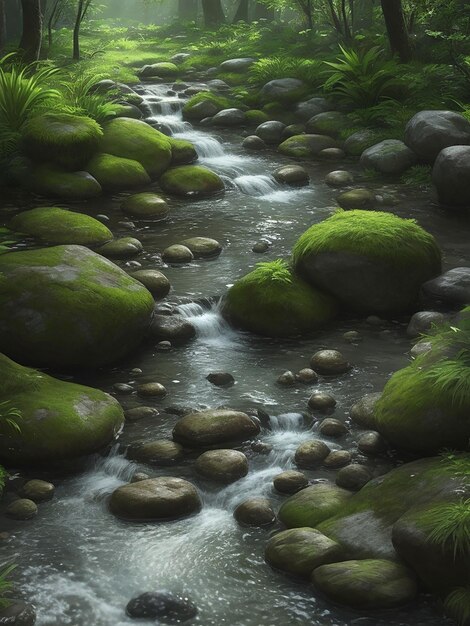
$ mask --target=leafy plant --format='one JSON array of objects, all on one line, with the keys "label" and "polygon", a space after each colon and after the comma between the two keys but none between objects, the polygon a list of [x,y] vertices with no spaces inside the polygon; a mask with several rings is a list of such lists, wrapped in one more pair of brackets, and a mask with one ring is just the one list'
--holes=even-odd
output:
[{"label": "leafy plant", "polygon": [[459,587],[448,595],[445,601],[445,607],[456,619],[458,624],[463,626],[468,624],[470,620],[470,588]]},{"label": "leafy plant", "polygon": [[296,78],[310,85],[320,85],[322,81],[321,74],[322,63],[318,61],[287,56],[272,56],[267,58],[263,58],[251,65],[249,72],[249,81],[253,84],[262,85],[272,80],[283,78]]},{"label": "leafy plant", "polygon": [[15,564],[11,564],[3,567],[0,571],[0,607],[5,607],[9,605],[10,601],[4,596],[13,588],[13,584],[8,578],[17,566]]},{"label": "leafy plant", "polygon": [[432,170],[431,166],[425,165],[417,165],[412,167],[408,170],[402,175],[401,179],[404,184],[416,186],[427,186],[431,184],[431,174]]},{"label": "leafy plant", "polygon": [[63,110],[69,113],[87,116],[95,120],[99,123],[103,123],[106,119],[115,116],[116,112],[114,104],[118,101],[116,97],[110,99],[106,96],[101,94],[93,93],[93,87],[103,77],[91,72],[82,71],[70,75],[67,80],[60,80],[60,86],[63,94],[64,100]]},{"label": "leafy plant", "polygon": [[393,60],[383,60],[384,51],[378,47],[374,47],[365,52],[348,49],[340,46],[341,53],[337,58],[336,62],[323,61],[328,68],[326,71],[327,79],[324,85],[325,91],[331,91],[337,98],[350,104],[352,103],[359,107],[368,107],[376,105],[385,98],[390,96],[392,89],[401,84],[396,77],[399,72],[397,63]]},{"label": "leafy plant", "polygon": [[11,429],[17,432],[21,432],[21,429],[16,419],[20,419],[22,415],[19,410],[11,406],[9,401],[2,401],[0,404],[0,421],[4,421]]}]

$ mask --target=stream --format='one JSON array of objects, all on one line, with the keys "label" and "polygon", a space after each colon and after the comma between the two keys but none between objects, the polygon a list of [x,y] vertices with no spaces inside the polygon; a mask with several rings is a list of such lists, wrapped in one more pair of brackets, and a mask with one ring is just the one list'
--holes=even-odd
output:
[{"label": "stream", "polygon": [[[167,86],[145,84],[141,89],[152,112],[151,120],[171,128],[174,136],[194,142],[200,161],[223,177],[227,188],[225,196],[191,201],[169,198],[170,216],[166,222],[127,221],[118,208],[125,193],[67,206],[93,215],[106,214],[115,237],[133,235],[142,241],[145,252],[134,260],[117,263],[128,271],[137,267],[162,269],[173,286],[168,300],[197,328],[197,338],[187,346],[160,353],[150,343],[117,367],[102,372],[82,372],[73,379],[116,395],[126,409],[143,404],[159,408],[160,416],[126,424],[125,430],[108,455],[90,459],[87,467],[52,481],[58,486],[53,500],[40,505],[39,514],[32,522],[5,522],[10,537],[1,543],[10,560],[19,564],[14,576],[25,598],[37,606],[38,626],[128,626],[137,622],[125,616],[125,604],[137,594],[158,589],[188,594],[200,611],[188,624],[246,626],[444,626],[452,623],[444,619],[434,603],[425,599],[402,610],[368,616],[337,608],[317,596],[307,582],[290,579],[264,563],[264,546],[274,530],[242,529],[232,517],[235,506],[250,496],[265,495],[278,507],[283,498],[272,490],[273,476],[292,467],[295,448],[316,433],[315,420],[306,414],[308,397],[315,388],[334,394],[338,403],[333,417],[346,420],[351,405],[367,392],[380,391],[392,372],[405,365],[412,342],[406,335],[407,319],[398,319],[372,325],[363,320],[341,320],[312,337],[299,340],[274,340],[231,329],[220,316],[214,300],[258,262],[286,256],[303,230],[330,215],[338,192],[322,182],[327,172],[344,167],[354,173],[358,186],[367,186],[384,197],[384,207],[404,217],[414,217],[437,238],[445,253],[445,268],[469,264],[467,217],[445,214],[433,203],[430,192],[390,183],[363,180],[355,163],[305,163],[312,180],[307,188],[287,188],[276,183],[270,174],[278,167],[293,161],[273,151],[248,153],[242,149],[240,134],[233,130],[195,129],[181,118],[182,99],[166,96]],[[247,477],[225,487],[216,487],[194,475],[191,458],[175,468],[152,468],[131,462],[122,455],[122,446],[137,440],[169,437],[178,417],[164,409],[175,405],[195,408],[225,406],[243,410],[260,408],[270,414],[270,428],[263,428],[259,439],[273,447],[267,455],[243,447],[251,467]],[[137,470],[153,476],[172,475],[188,478],[199,487],[204,505],[200,515],[174,522],[149,524],[128,523],[117,519],[107,511],[107,497],[117,487],[129,481]],[[339,349],[355,367],[348,374],[310,386],[281,387],[275,381],[282,372],[308,367],[310,356],[321,347]],[[216,238],[225,248],[218,259],[197,260],[187,265],[166,267],[159,255],[164,248],[194,235]],[[115,383],[161,382],[168,390],[167,398],[141,400],[134,394],[116,394]],[[231,388],[211,386],[205,377],[212,371],[230,371],[237,383]],[[394,460],[386,457],[365,461],[377,476],[391,469]],[[352,426],[349,435],[339,441],[324,439],[333,448],[353,448],[359,432]],[[334,480],[334,470],[305,471],[311,481]],[[262,238],[272,243],[266,254],[253,254],[252,245]],[[6,217],[18,211],[18,196],[5,200]],[[362,340],[351,345],[342,336],[348,330],[358,330]],[[25,196],[22,209],[51,203]],[[387,204],[389,194],[396,198],[397,205]],[[157,622],[138,620],[144,625]]]}]

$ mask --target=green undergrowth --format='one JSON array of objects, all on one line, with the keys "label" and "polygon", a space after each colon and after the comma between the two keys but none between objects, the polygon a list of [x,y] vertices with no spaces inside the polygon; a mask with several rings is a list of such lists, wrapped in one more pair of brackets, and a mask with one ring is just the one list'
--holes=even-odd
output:
[{"label": "green undergrowth", "polygon": [[428,541],[444,548],[451,545],[455,559],[458,556],[470,555],[470,499],[462,499],[455,502],[445,502],[424,511],[421,519],[424,527],[428,533]]},{"label": "green undergrowth", "polygon": [[459,587],[450,593],[445,600],[444,605],[447,611],[456,619],[459,626],[468,626],[470,623],[470,588],[466,587]]},{"label": "green undergrowth", "polygon": [[402,218],[389,213],[363,210],[343,211],[339,210],[333,216],[311,227],[298,240],[293,249],[294,266],[306,255],[329,251],[339,250],[379,259],[386,259],[398,266],[418,263],[434,266],[439,272],[441,260],[441,254],[433,236],[420,227],[415,220]]}]

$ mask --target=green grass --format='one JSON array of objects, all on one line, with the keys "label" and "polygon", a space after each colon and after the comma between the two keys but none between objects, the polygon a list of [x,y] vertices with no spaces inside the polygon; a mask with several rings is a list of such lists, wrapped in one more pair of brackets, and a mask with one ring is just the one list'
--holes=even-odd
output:
[{"label": "green grass", "polygon": [[311,227],[299,239],[293,249],[294,266],[306,255],[319,253],[325,251],[339,250],[379,259],[386,259],[394,264],[407,266],[411,263],[435,266],[436,274],[440,270],[441,254],[434,237],[424,230],[413,219],[404,219],[389,213],[373,211],[355,210],[351,211],[339,211],[329,218]]},{"label": "green grass", "polygon": [[417,165],[412,167],[408,170],[402,175],[401,180],[404,184],[414,186],[429,186],[432,184],[431,175],[432,171],[432,167],[427,165]]},{"label": "green grass", "polygon": [[442,360],[423,371],[423,377],[431,383],[436,393],[440,396],[445,396],[455,408],[461,408],[470,406],[470,350],[457,355],[457,359],[446,359]]},{"label": "green grass", "polygon": [[444,605],[447,611],[456,619],[459,626],[467,626],[470,622],[470,588],[464,587],[459,587],[450,593],[445,600]]},{"label": "green grass", "polygon": [[424,512],[422,519],[424,526],[428,532],[428,541],[444,548],[451,546],[453,551],[454,559],[458,556],[470,555],[470,499],[463,499],[456,502],[449,502],[440,504],[435,507]]},{"label": "green grass", "polygon": [[11,591],[13,587],[13,583],[8,579],[10,575],[16,567],[15,563],[9,565],[3,566],[0,570],[0,607],[4,608],[10,605],[10,601],[5,595]]}]

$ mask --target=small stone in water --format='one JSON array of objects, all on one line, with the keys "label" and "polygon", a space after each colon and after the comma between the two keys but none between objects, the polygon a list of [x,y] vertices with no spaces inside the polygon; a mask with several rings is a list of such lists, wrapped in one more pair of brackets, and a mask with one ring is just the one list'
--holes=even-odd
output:
[{"label": "small stone in water", "polygon": [[271,525],[275,522],[276,517],[270,502],[267,498],[258,497],[249,499],[238,505],[234,512],[235,519],[241,524],[249,526],[260,527]]},{"label": "small stone in water", "polygon": [[270,247],[269,243],[265,241],[260,241],[256,243],[255,243],[251,250],[255,253],[264,253],[268,251]]},{"label": "small stone in water", "polygon": [[372,476],[368,469],[359,464],[351,464],[342,468],[338,473],[336,479],[336,484],[340,487],[353,491],[359,491],[365,484],[371,480]]},{"label": "small stone in water", "polygon": [[308,469],[316,467],[324,461],[331,451],[329,447],[321,440],[311,440],[300,444],[295,453],[295,462],[299,467]]},{"label": "small stone in water", "polygon": [[133,476],[131,480],[132,483],[139,482],[141,481],[150,479],[150,476],[147,474],[143,472],[136,472]]},{"label": "small stone in water", "polygon": [[325,467],[333,469],[339,468],[348,465],[351,461],[351,453],[346,450],[335,450],[330,453],[326,458],[323,463]]},{"label": "small stone in water", "polygon": [[194,617],[197,613],[197,608],[188,597],[183,596],[164,591],[159,591],[155,592],[147,592],[131,600],[126,607],[126,612],[130,617],[159,619],[166,618],[174,623],[180,623],[188,620]]},{"label": "small stone in water", "polygon": [[137,391],[140,395],[150,397],[162,397],[166,396],[167,392],[166,388],[161,384],[157,382],[153,382],[149,383],[145,383],[137,387]]},{"label": "small stone in water", "polygon": [[113,389],[117,392],[125,394],[129,394],[133,392],[133,388],[131,385],[124,383],[116,383],[113,385]]},{"label": "small stone in water", "polygon": [[378,432],[374,431],[370,431],[362,434],[358,441],[358,449],[364,454],[370,456],[380,455],[386,451],[387,445],[384,439]]},{"label": "small stone in water", "polygon": [[172,349],[172,345],[170,341],[160,341],[156,346],[157,351],[162,352],[170,351]]},{"label": "small stone in water", "polygon": [[140,406],[138,407],[132,408],[125,411],[125,419],[129,421],[136,421],[141,419],[154,417],[159,415],[159,411],[152,407]]},{"label": "small stone in water", "polygon": [[139,368],[132,368],[129,373],[132,375],[138,375],[143,373],[143,370]]},{"label": "small stone in water", "polygon": [[326,349],[318,351],[312,356],[310,364],[313,370],[326,375],[335,375],[345,373],[352,367],[339,351],[335,350],[328,350]]},{"label": "small stone in water", "polygon": [[5,515],[10,518],[23,521],[28,520],[34,517],[38,512],[38,508],[35,502],[30,499],[23,498],[13,501],[5,510]]},{"label": "small stone in water", "polygon": [[296,375],[296,379],[300,382],[304,384],[313,384],[318,382],[318,374],[313,370],[309,368],[302,368]]},{"label": "small stone in water", "polygon": [[274,477],[273,482],[274,488],[279,492],[285,494],[293,494],[307,487],[309,483],[307,478],[303,472],[292,470],[283,472]]},{"label": "small stone in water", "polygon": [[207,375],[206,378],[209,382],[215,386],[219,386],[221,387],[226,386],[230,386],[234,385],[235,381],[234,377],[230,373],[222,372],[213,372]]},{"label": "small stone in water", "polygon": [[336,438],[341,436],[347,433],[347,427],[340,421],[336,419],[331,418],[327,418],[320,423],[319,432],[323,435],[327,437],[331,437]]},{"label": "small stone in water", "polygon": [[352,330],[347,332],[343,334],[343,338],[348,342],[353,343],[357,342],[361,340],[361,336],[359,332],[357,331]]},{"label": "small stone in water", "polygon": [[110,220],[109,216],[108,216],[104,214],[98,214],[97,216],[96,214],[96,219],[97,219],[103,222],[109,222]]},{"label": "small stone in water", "polygon": [[320,411],[328,411],[332,409],[336,406],[336,401],[334,397],[327,393],[319,391],[312,394],[308,402],[308,406],[312,409]]},{"label": "small stone in water", "polygon": [[52,499],[54,495],[55,489],[54,485],[51,483],[46,481],[35,479],[29,481],[24,484],[20,491],[20,495],[25,498],[37,503],[46,501]]},{"label": "small stone in water", "polygon": [[254,442],[251,445],[251,449],[255,452],[266,455],[270,453],[273,449],[272,445],[259,440]]},{"label": "small stone in water", "polygon": [[292,386],[296,383],[296,378],[293,372],[291,371],[286,371],[278,377],[277,382],[279,384],[285,386]]}]

